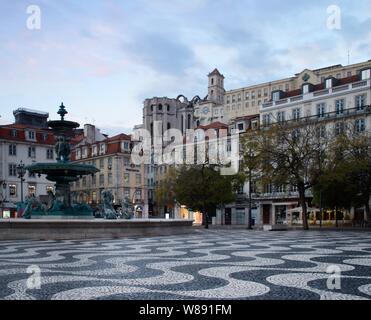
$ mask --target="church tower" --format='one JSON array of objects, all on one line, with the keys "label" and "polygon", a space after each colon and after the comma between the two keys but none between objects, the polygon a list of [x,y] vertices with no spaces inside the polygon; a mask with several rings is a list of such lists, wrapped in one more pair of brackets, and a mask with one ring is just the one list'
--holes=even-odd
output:
[{"label": "church tower", "polygon": [[219,105],[219,104],[223,104],[224,95],[225,91],[224,86],[224,76],[217,70],[219,69],[214,69],[208,76],[209,80],[208,91],[208,100],[213,102]]}]

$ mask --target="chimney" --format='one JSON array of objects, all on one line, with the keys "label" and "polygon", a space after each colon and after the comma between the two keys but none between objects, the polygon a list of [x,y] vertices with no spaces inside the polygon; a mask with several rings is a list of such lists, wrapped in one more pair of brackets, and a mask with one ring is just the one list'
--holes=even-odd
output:
[{"label": "chimney", "polygon": [[84,135],[88,143],[94,143],[95,141],[95,134],[96,130],[94,125],[89,124],[85,124],[84,127]]}]

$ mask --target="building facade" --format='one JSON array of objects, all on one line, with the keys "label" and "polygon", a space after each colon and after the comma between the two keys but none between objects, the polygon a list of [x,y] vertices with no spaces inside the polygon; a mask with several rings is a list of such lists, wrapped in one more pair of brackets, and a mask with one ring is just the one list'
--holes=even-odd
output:
[{"label": "building facade", "polygon": [[[277,122],[293,122],[305,125],[314,123],[318,126],[319,134],[325,138],[328,133],[336,135],[342,133],[346,127],[354,128],[355,132],[371,132],[371,68],[357,70],[355,75],[343,78],[328,77],[322,83],[315,85],[308,81],[303,84],[301,89],[287,92],[277,91],[272,93],[272,101],[262,105],[260,113],[262,127],[269,126]],[[294,188],[278,186],[266,186],[262,192],[252,195],[259,206],[257,224],[262,225],[286,224],[293,225],[302,223],[302,214],[298,202],[298,194]],[[311,207],[310,202],[312,195],[309,190],[306,196],[309,200],[309,212],[319,220],[319,208]],[[351,220],[355,219],[356,210],[354,207],[350,215]],[[361,220],[367,220],[366,214],[363,210]],[[324,219],[330,221],[336,218],[328,216]]]},{"label": "building facade", "polygon": [[[306,69],[296,74],[292,77],[282,79],[226,91],[224,89],[224,76],[216,69],[208,75],[208,96],[195,107],[195,119],[201,121],[195,124],[196,126],[201,125],[206,125],[216,121],[228,123],[236,118],[247,116],[251,116],[259,113],[262,105],[269,102],[271,98],[272,92],[279,91],[287,92],[296,90],[300,90],[304,83],[309,82],[314,85],[319,85],[324,82],[327,78],[332,77],[336,79],[348,78],[357,75],[359,71],[371,67],[371,60],[346,66],[340,65],[336,65],[313,70]],[[219,98],[223,90],[225,93]]]},{"label": "building facade", "polygon": [[132,141],[131,137],[125,134],[121,134],[113,137],[108,137],[100,133],[98,129],[91,125],[85,125],[83,136],[77,141],[72,150],[72,160],[77,163],[94,165],[101,171],[93,176],[87,176],[74,183],[71,189],[76,202],[85,202],[89,204],[94,208],[101,204],[101,194],[103,190],[111,190],[114,196],[114,205],[119,208],[123,203],[127,199],[134,205],[136,218],[148,218],[148,203],[146,182],[144,173],[145,165],[134,165],[131,160]]},{"label": "building facade", "polygon": [[37,162],[48,163],[55,162],[54,143],[54,138],[53,133],[49,130],[47,125],[48,113],[22,108],[14,111],[15,121],[13,124],[0,126],[0,196],[1,203],[0,208],[0,218],[16,217],[16,205],[30,195],[34,195],[42,201],[49,191],[54,191],[54,183],[49,181],[43,176],[31,175],[26,171],[22,183],[17,171],[17,167],[22,163],[26,166]]}]

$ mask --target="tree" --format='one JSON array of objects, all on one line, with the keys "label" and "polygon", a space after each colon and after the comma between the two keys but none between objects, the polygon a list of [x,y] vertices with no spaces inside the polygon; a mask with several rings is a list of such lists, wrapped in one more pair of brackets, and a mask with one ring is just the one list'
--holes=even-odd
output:
[{"label": "tree", "polygon": [[[328,139],[324,139],[317,126],[309,124],[304,125],[297,123],[282,123],[278,122],[268,128],[261,128],[255,136],[256,141],[254,147],[254,153],[259,164],[258,169],[261,175],[261,181],[263,184],[286,185],[294,186],[298,190],[299,196],[299,202],[302,209],[303,221],[303,227],[305,231],[309,229],[308,223],[306,193],[309,190],[316,184],[321,174],[321,166],[326,161],[325,152],[326,146]],[[246,161],[246,155],[249,151],[244,150],[244,158]]]},{"label": "tree", "polygon": [[208,213],[211,208],[220,207],[231,202],[235,201],[235,191],[239,182],[237,176],[224,176],[219,173],[217,166],[203,165],[190,165],[188,166],[183,166],[178,169],[175,186],[175,195],[178,202],[194,210],[201,211],[203,214],[203,221],[205,225],[205,228],[208,228]]},{"label": "tree", "polygon": [[364,206],[366,213],[368,222],[371,222],[370,198],[371,192],[371,136],[370,132],[358,133],[354,128],[350,128],[347,133],[341,136],[341,145],[344,152],[344,161],[346,161],[351,169],[349,175],[349,180],[355,187],[357,191],[353,201],[353,205],[358,206]]},{"label": "tree", "polygon": [[157,207],[161,207],[174,208],[175,206],[175,202],[176,198],[174,188],[175,188],[176,178],[177,173],[175,168],[169,166],[166,174],[163,180],[159,181],[159,182],[155,189],[155,198],[157,206]]},{"label": "tree", "polygon": [[258,180],[261,176],[260,168],[259,166],[258,139],[256,139],[256,131],[249,131],[243,135],[241,140],[242,150],[241,165],[240,169],[241,175],[243,182],[248,181],[249,185],[249,201],[248,224],[248,229],[252,228],[251,222],[252,218],[252,184]]}]

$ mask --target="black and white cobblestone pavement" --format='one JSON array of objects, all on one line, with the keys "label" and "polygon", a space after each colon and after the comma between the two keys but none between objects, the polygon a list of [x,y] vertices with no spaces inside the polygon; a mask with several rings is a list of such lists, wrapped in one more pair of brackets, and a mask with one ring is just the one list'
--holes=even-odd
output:
[{"label": "black and white cobblestone pavement", "polygon": [[[299,231],[283,232],[267,232],[239,230],[197,230],[196,234],[134,239],[79,241],[10,241],[0,242],[0,299],[69,299],[117,299],[154,300],[255,299],[262,300],[283,299],[287,300],[310,299],[316,300],[351,299],[371,299],[371,232],[345,232],[319,231],[303,232]],[[341,269],[340,290],[330,290],[327,285],[329,277],[328,267],[334,265]],[[29,285],[32,275],[27,273],[29,266],[37,266],[40,270],[41,288],[37,289]]]}]

